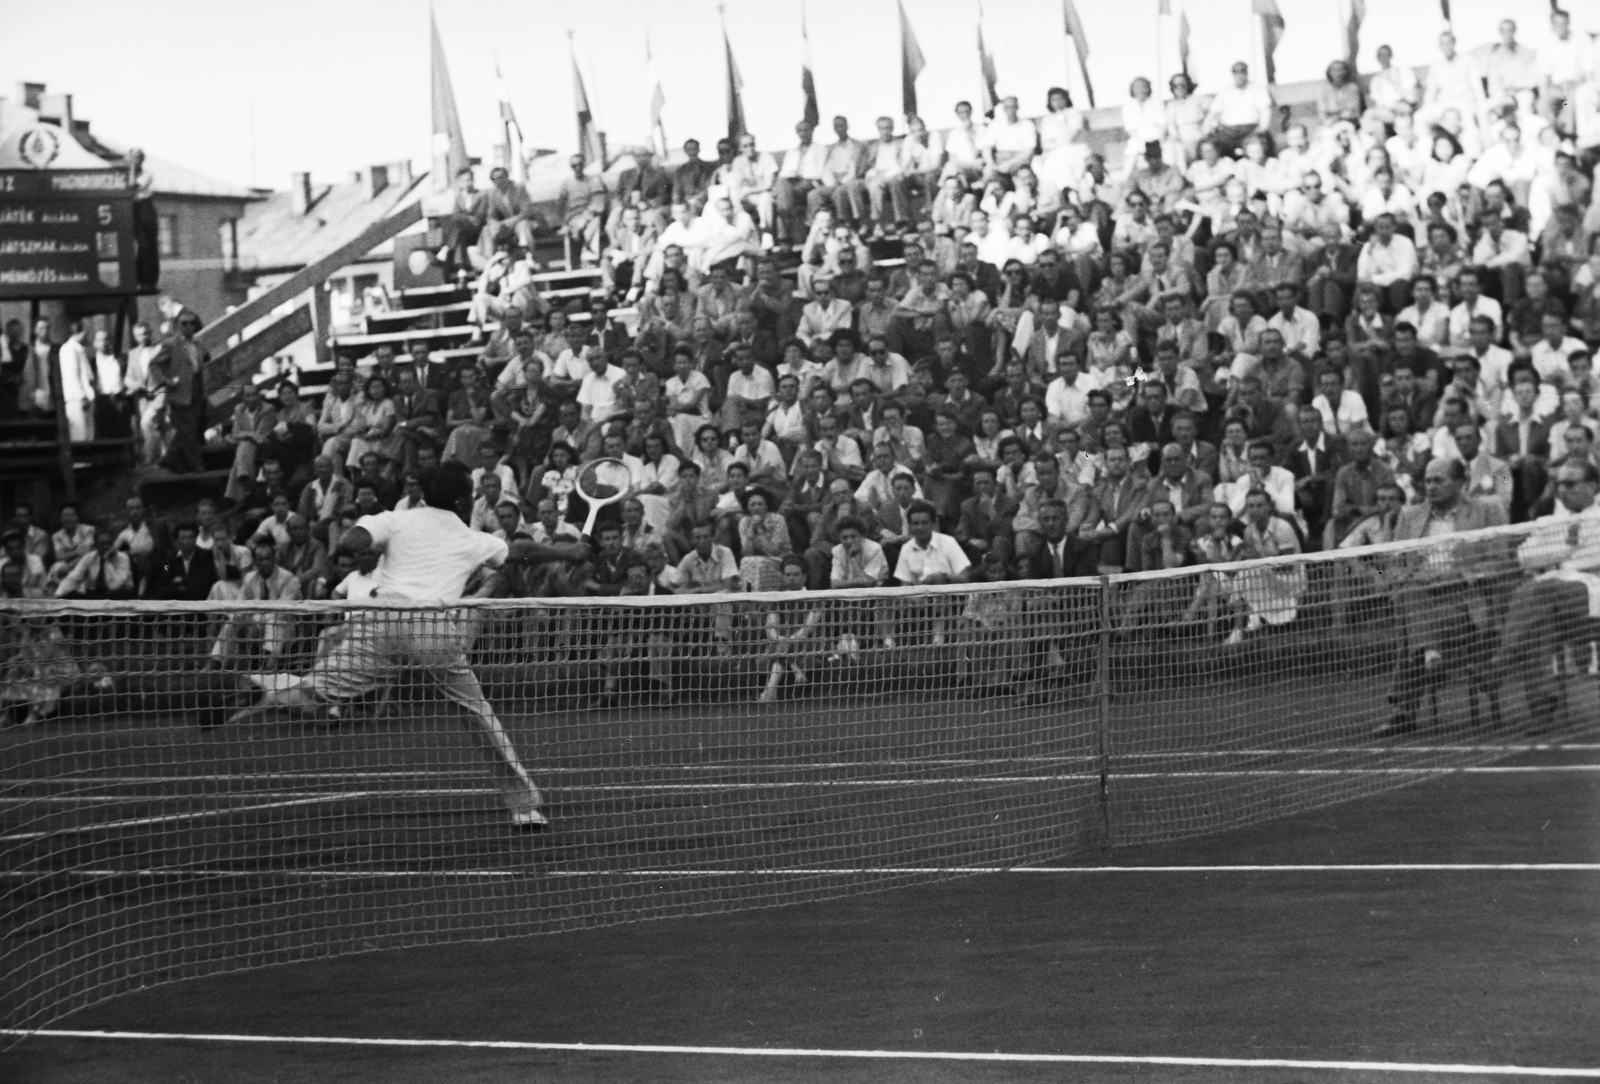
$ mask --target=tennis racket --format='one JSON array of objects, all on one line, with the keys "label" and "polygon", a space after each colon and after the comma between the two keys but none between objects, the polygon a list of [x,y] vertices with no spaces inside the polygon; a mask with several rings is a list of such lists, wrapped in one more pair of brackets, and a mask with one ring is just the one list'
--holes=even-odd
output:
[{"label": "tennis racket", "polygon": [[580,470],[576,483],[576,490],[587,502],[589,511],[582,532],[584,536],[591,536],[601,509],[624,499],[632,490],[632,473],[625,462],[612,458],[603,458],[589,462]]}]

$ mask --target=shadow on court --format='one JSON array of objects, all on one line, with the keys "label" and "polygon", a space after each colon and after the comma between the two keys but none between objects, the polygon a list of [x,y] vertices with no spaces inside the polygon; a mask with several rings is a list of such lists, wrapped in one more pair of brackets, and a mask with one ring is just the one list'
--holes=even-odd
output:
[{"label": "shadow on court", "polygon": [[[57,1028],[148,1032],[801,1049],[1016,1053],[1592,1068],[1600,1065],[1600,872],[1589,870],[1282,870],[1008,872],[813,904],[502,941],[374,953],[184,982],[135,994],[74,1014]],[[720,1054],[365,1047],[35,1037],[0,1058],[0,1078],[9,1082],[381,1080],[395,1084],[430,1081],[991,1081],[1462,1080],[1471,1074],[1262,1067],[872,1060]],[[1600,776],[1592,749],[1530,753],[1391,793],[1195,841],[1112,851],[1103,864],[1138,867],[1600,863]]]}]

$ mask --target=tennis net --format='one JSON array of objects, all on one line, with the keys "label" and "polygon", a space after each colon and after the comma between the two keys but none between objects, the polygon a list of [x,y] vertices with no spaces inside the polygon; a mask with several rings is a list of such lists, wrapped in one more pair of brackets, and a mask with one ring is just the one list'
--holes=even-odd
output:
[{"label": "tennis net", "polygon": [[[1583,563],[1585,543],[1568,525],[1539,524],[1390,546],[1100,578],[871,591],[483,600],[448,608],[376,603],[0,603],[0,699],[14,723],[0,732],[0,1022],[33,1029],[115,994],[178,979],[368,950],[496,938],[811,901],[1216,832],[1417,782],[1594,727],[1597,621],[1586,584],[1559,569]],[[512,756],[541,789],[551,829],[530,835],[511,826],[532,803]],[[280,706],[229,721],[270,694]]]}]

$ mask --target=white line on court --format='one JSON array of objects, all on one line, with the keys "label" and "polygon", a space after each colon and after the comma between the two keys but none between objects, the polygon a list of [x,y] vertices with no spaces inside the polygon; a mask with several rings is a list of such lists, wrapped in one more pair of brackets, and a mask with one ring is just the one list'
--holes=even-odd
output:
[{"label": "white line on court", "polygon": [[[302,792],[247,791],[215,795],[161,795],[129,796],[114,801],[134,802],[217,797],[278,798],[282,800],[66,826],[49,829],[0,835],[0,843],[30,841],[47,837],[187,821],[263,810],[377,798],[459,796],[496,793],[491,788],[419,788],[329,792],[307,795]],[[568,793],[726,793],[732,791],[968,785],[973,786],[1098,780],[1098,771],[1044,775],[875,779],[748,781],[732,780],[677,784],[580,784],[554,789]],[[1256,769],[1130,773],[1113,773],[1112,781],[1161,779],[1165,780],[1263,777],[1436,776],[1451,774],[1532,774],[1569,772],[1600,773],[1600,764],[1576,765],[1506,766],[1318,769]],[[0,798],[0,805],[28,805],[40,800],[27,797]],[[103,801],[95,795],[77,800],[68,795],[63,801]]]},{"label": "white line on court", "polygon": [[[1230,749],[1183,749],[1109,754],[1114,761],[1317,756],[1353,754],[1399,756],[1438,753],[1466,753],[1583,752],[1600,750],[1600,743],[1534,743],[1496,744],[1347,746],[1333,745],[1298,747]],[[7,786],[40,784],[63,785],[111,783],[150,783],[271,779],[332,779],[343,780],[461,776],[474,776],[480,773],[469,769],[420,769],[377,771],[296,771],[244,773],[199,773],[160,775],[110,775],[91,772],[27,778],[0,776]],[[943,757],[816,761],[736,761],[676,764],[664,769],[677,773],[759,769],[782,770],[797,767],[827,769],[863,767],[1073,763],[1099,760],[1097,752],[990,758]],[[540,773],[551,775],[594,771],[592,767],[541,766]]]},{"label": "white line on court", "polygon": [[1576,1068],[1438,1063],[1105,1055],[749,1047],[599,1043],[570,1043],[494,1040],[468,1040],[138,1032],[46,1029],[31,1032],[20,1029],[0,1029],[0,1034],[20,1037],[295,1045],[451,1049],[720,1056],[774,1058],[1068,1064],[1153,1065],[1210,1068],[1326,1070],[1354,1072],[1425,1073],[1441,1075],[1600,1079],[1600,1068]]},{"label": "white line on court", "polygon": [[781,869],[682,869],[660,868],[601,870],[486,869],[472,870],[383,869],[227,869],[191,868],[120,869],[108,867],[0,871],[0,879],[29,879],[44,876],[68,876],[89,879],[132,878],[143,879],[184,878],[203,879],[276,878],[305,880],[426,879],[455,880],[620,877],[851,876],[987,874],[1073,875],[1094,874],[1144,874],[1466,872],[1600,872],[1600,863],[1393,863],[1389,864],[1319,864],[1152,866],[1011,866],[807,868]]}]

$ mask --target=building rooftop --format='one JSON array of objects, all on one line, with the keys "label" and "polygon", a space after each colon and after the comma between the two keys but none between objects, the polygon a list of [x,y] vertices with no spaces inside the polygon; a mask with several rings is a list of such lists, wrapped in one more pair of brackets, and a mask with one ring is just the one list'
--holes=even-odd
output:
[{"label": "building rooftop", "polygon": [[[247,207],[238,225],[240,267],[248,271],[294,270],[322,257],[396,211],[421,199],[426,192],[425,174],[413,175],[409,162],[393,162],[362,170],[345,182],[318,185],[305,173],[294,174],[289,190],[269,193]],[[374,257],[387,258],[392,252],[392,243],[374,249]]]}]

